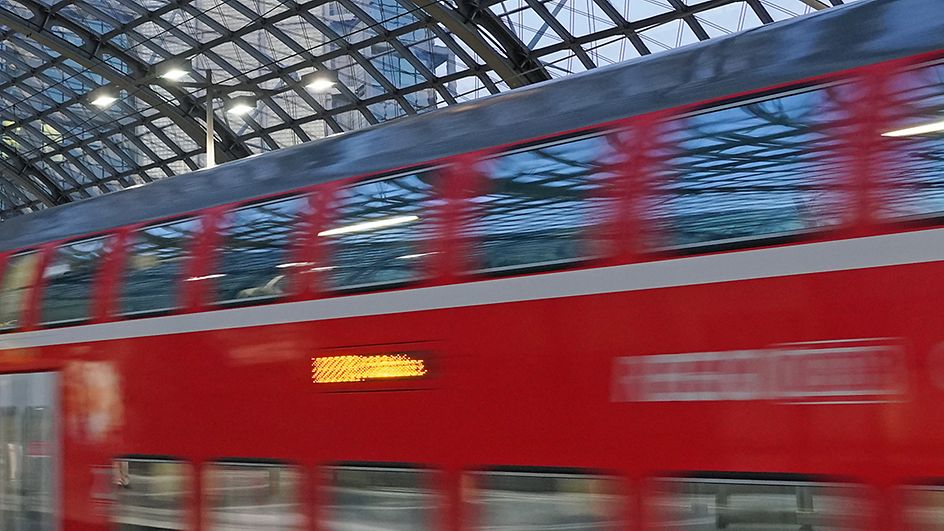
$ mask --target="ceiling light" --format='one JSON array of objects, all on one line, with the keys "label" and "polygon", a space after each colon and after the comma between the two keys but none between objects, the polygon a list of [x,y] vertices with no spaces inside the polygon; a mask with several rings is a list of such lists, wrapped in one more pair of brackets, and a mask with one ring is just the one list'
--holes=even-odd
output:
[{"label": "ceiling light", "polygon": [[898,137],[911,136],[944,131],[944,120],[942,120],[925,124],[887,132],[882,134],[882,136],[891,137]]},{"label": "ceiling light", "polygon": [[249,96],[239,96],[229,100],[226,105],[226,111],[231,114],[236,115],[245,115],[255,110],[257,102],[256,98]]},{"label": "ceiling light", "polygon": [[304,75],[301,79],[302,85],[316,92],[325,92],[331,89],[337,82],[337,75],[331,71],[324,70],[322,71],[318,71]]},{"label": "ceiling light", "polygon": [[416,221],[420,219],[417,215],[404,215],[357,223],[324,231],[318,233],[318,236],[329,236],[359,232],[364,232],[406,223]]},{"label": "ceiling light", "polygon": [[107,88],[102,88],[92,92],[89,97],[89,102],[93,105],[100,108],[105,108],[117,101],[118,97],[116,93]]}]

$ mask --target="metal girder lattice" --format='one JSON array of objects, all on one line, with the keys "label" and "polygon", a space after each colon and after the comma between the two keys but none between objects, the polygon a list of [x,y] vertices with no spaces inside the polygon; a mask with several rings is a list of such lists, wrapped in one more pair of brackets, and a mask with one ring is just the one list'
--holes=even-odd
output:
[{"label": "metal girder lattice", "polygon": [[[0,219],[197,169],[204,165],[206,73],[210,72],[219,93],[234,95],[257,93],[260,105],[249,115],[235,119],[215,108],[217,160],[227,161],[413,114],[698,41],[843,3],[835,0],[607,0],[0,0]],[[301,76],[318,69],[336,72],[339,83],[330,93],[313,93],[301,84]],[[187,84],[176,84],[156,77],[159,67],[185,57],[194,67]],[[89,95],[103,86],[118,90],[118,101],[103,110],[89,104]]]}]

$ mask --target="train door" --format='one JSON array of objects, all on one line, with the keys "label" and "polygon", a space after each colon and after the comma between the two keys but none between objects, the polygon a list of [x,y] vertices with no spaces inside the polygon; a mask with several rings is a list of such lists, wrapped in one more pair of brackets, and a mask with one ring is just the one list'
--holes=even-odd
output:
[{"label": "train door", "polygon": [[55,531],[59,530],[59,456],[57,374],[50,372],[0,375],[0,528],[4,531]]}]

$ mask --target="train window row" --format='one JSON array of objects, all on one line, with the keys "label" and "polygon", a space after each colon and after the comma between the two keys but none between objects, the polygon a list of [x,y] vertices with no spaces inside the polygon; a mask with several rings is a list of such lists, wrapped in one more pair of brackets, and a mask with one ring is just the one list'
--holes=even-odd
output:
[{"label": "train window row", "polygon": [[[725,529],[760,529],[838,531],[868,528],[875,515],[868,505],[864,486],[783,476],[775,478],[725,476],[676,477],[653,480],[648,497],[648,516],[662,528],[689,531],[709,531]],[[523,469],[467,472],[461,482],[465,528],[484,530],[563,529],[600,530],[625,529],[632,510],[620,480],[613,476],[569,470]],[[317,515],[320,530],[343,531],[378,528],[393,531],[435,530],[442,527],[445,495],[441,490],[440,476],[436,470],[407,465],[328,466],[320,470]],[[231,461],[210,463],[202,468],[203,527],[210,530],[269,529],[286,531],[306,528],[310,511],[303,500],[309,499],[305,475],[300,467],[277,462]],[[190,529],[193,521],[194,469],[184,461],[132,458],[114,462],[115,503],[110,518],[119,530]],[[904,489],[904,516],[909,530],[939,529],[944,522],[944,487],[917,486]]]},{"label": "train window row", "polygon": [[[304,289],[342,290],[375,288],[419,280],[431,274],[431,261],[443,245],[458,245],[465,254],[462,267],[465,272],[500,272],[573,264],[605,255],[613,247],[604,245],[610,226],[632,209],[640,241],[650,250],[696,248],[734,242],[757,246],[773,237],[823,231],[857,219],[855,211],[872,204],[874,219],[938,218],[944,211],[944,135],[911,134],[907,128],[925,123],[944,112],[944,65],[905,70],[891,78],[885,116],[872,122],[855,115],[862,88],[852,82],[841,82],[703,110],[665,120],[641,130],[614,131],[517,148],[479,160],[473,177],[459,187],[462,206],[452,229],[456,241],[439,243],[446,206],[443,171],[432,169],[341,185],[321,215],[326,225],[311,235],[306,222],[312,214],[308,196],[296,196],[237,207],[222,216],[209,265],[194,274],[187,259],[206,230],[203,216],[165,222],[133,231],[123,249],[116,313],[129,316],[180,309],[183,282],[201,282],[207,304],[228,305],[271,299]],[[96,237],[59,245],[38,273],[40,253],[31,249],[9,256],[0,281],[0,329],[18,329],[34,281],[40,277],[44,285],[36,320],[47,325],[80,322],[92,317],[97,275],[114,246],[110,237]],[[320,250],[314,258],[298,253],[307,237],[317,239]],[[318,273],[317,287],[292,284],[312,271]],[[863,129],[871,122],[882,123],[880,131]],[[873,159],[870,167],[862,167],[862,159]],[[621,184],[636,179],[628,189]]]}]

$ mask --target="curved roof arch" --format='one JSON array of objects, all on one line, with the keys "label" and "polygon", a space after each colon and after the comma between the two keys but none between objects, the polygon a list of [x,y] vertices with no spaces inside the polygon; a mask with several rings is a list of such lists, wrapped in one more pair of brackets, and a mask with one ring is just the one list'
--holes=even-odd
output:
[{"label": "curved roof arch", "polygon": [[[200,168],[206,164],[207,91],[211,89],[217,161],[233,160],[555,78],[849,2],[854,0],[59,0],[0,0],[0,219],[98,195]],[[332,71],[339,82],[328,92],[313,92],[302,84],[303,75],[316,71]],[[224,111],[223,100],[241,95],[258,97],[257,107],[246,116],[234,117]],[[187,78],[173,82],[157,75],[161,68],[183,59],[193,66]],[[92,96],[106,87],[118,100],[103,109],[91,104]]]}]

